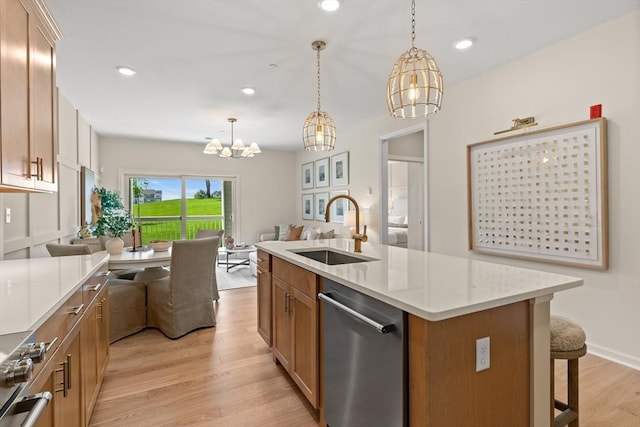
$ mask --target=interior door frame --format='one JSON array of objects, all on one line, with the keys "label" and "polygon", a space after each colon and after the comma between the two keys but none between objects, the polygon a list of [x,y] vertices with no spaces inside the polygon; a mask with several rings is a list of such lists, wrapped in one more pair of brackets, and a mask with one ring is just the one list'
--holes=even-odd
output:
[{"label": "interior door frame", "polygon": [[429,199],[428,194],[428,144],[427,121],[424,120],[419,123],[379,136],[380,157],[380,183],[379,187],[380,191],[379,198],[380,209],[379,222],[380,236],[382,244],[388,244],[388,234],[386,230],[388,229],[388,181],[389,141],[395,139],[419,132],[423,132],[423,185],[424,189],[423,224],[423,243],[424,251],[429,251],[429,216],[428,203]]}]

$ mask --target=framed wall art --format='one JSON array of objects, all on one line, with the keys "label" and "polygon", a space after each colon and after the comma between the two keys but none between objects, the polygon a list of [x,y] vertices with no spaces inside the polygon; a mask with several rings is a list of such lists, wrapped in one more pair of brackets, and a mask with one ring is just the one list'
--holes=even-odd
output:
[{"label": "framed wall art", "polygon": [[607,154],[606,119],[600,118],[478,143],[467,145],[469,248],[473,251],[597,269],[608,269]]},{"label": "framed wall art", "polygon": [[302,220],[314,220],[314,194],[302,194]]},{"label": "framed wall art", "polygon": [[319,221],[325,221],[325,212],[326,206],[328,202],[329,196],[328,191],[323,193],[315,193],[315,219]]},{"label": "framed wall art", "polygon": [[312,189],[314,186],[314,165],[313,161],[302,165],[302,185],[301,187],[303,190],[308,189]]},{"label": "framed wall art", "polygon": [[336,186],[349,185],[349,152],[344,152],[331,157],[331,185]]},{"label": "framed wall art", "polygon": [[315,187],[317,188],[328,187],[329,185],[329,157],[323,158],[315,161]]},{"label": "framed wall art", "polygon": [[95,187],[95,173],[90,169],[83,166],[81,170],[80,190],[81,194],[80,199],[80,224],[81,226],[87,223],[91,225],[96,225],[97,217],[93,212],[92,198],[94,198],[93,191]]},{"label": "framed wall art", "polygon": [[[331,211],[331,222],[344,224],[344,221],[346,212],[350,210],[350,201],[344,198],[340,198],[335,200],[330,207]],[[338,195],[348,195],[349,191],[347,190],[340,190],[336,191],[332,191],[331,196],[332,198]]]}]

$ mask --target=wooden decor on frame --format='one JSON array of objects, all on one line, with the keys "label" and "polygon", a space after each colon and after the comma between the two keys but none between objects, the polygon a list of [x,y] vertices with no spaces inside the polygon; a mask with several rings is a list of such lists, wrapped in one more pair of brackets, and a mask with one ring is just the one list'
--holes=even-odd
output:
[{"label": "wooden decor on frame", "polygon": [[467,145],[469,249],[478,252],[597,269],[608,269],[607,156],[607,142],[606,119],[600,118]]}]

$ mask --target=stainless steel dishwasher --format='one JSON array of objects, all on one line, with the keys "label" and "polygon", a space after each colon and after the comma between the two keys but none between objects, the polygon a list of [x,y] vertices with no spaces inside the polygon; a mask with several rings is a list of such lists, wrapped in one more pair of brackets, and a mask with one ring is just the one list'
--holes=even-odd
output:
[{"label": "stainless steel dishwasher", "polygon": [[324,373],[325,417],[329,427],[387,427],[407,425],[407,381],[406,354],[407,345],[405,337],[406,323],[406,312],[325,278],[323,291],[318,295],[322,302],[324,334]]}]

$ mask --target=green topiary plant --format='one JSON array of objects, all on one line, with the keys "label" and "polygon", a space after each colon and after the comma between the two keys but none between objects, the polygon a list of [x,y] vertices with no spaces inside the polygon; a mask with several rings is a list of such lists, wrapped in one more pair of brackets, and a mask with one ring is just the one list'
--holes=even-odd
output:
[{"label": "green topiary plant", "polygon": [[132,228],[133,224],[130,213],[124,209],[122,199],[119,193],[114,191],[108,190],[102,187],[97,187],[93,190],[101,197],[101,208],[102,212],[97,221],[96,234],[100,236],[105,235],[112,237],[121,237]]}]

